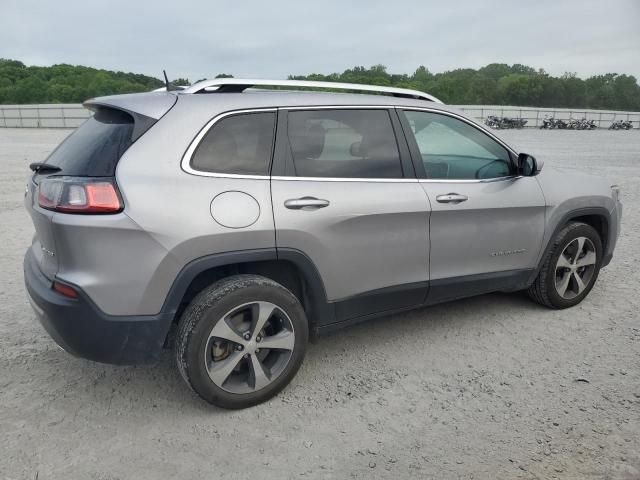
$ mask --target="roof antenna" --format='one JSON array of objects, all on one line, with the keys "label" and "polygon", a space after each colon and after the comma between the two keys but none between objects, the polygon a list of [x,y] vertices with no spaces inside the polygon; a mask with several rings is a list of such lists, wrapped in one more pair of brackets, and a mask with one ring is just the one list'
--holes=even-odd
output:
[{"label": "roof antenna", "polygon": [[171,91],[178,90],[176,87],[169,82],[165,69],[163,72],[165,83],[166,91]]}]

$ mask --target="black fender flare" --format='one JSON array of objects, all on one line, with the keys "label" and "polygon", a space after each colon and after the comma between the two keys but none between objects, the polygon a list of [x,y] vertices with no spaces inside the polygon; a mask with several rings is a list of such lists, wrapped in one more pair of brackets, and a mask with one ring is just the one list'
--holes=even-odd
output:
[{"label": "black fender flare", "polygon": [[[537,265],[528,280],[527,287],[534,282],[540,271],[544,262],[552,247],[553,241],[561,230],[567,223],[576,218],[592,215],[601,217],[605,220],[608,234],[610,236],[611,214],[605,207],[585,207],[572,210],[564,214],[557,223],[551,235],[548,240]],[[606,265],[611,258],[607,259],[606,252],[606,246],[609,242],[609,238],[603,238],[604,255],[602,266]]]},{"label": "black fender flare", "polygon": [[284,248],[266,248],[225,252],[199,257],[186,264],[177,275],[160,311],[165,314],[176,314],[191,283],[200,273],[213,268],[222,266],[255,262],[279,260],[291,262],[298,268],[309,288],[305,292],[310,305],[310,320],[312,329],[316,328],[321,325],[333,322],[335,317],[333,305],[328,302],[323,282],[318,270],[313,261],[303,252],[296,249]]}]

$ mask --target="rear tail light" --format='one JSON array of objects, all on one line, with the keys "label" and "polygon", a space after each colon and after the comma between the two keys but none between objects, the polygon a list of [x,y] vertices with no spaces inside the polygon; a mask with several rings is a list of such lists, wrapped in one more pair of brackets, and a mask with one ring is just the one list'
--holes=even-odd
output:
[{"label": "rear tail light", "polygon": [[38,204],[43,208],[59,212],[68,213],[91,214],[105,214],[122,212],[123,204],[114,180],[110,178],[70,177],[49,177],[40,180],[38,187]]}]

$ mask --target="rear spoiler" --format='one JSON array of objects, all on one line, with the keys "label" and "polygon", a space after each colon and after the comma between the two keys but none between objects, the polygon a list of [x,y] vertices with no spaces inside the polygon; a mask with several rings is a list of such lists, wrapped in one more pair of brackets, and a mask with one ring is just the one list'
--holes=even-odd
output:
[{"label": "rear spoiler", "polygon": [[176,104],[177,100],[177,96],[170,93],[142,93],[140,94],[133,94],[99,97],[85,101],[83,104],[84,107],[94,112],[102,108],[109,108],[119,110],[128,113],[134,119],[134,129],[132,135],[132,141],[136,140],[150,128]]}]

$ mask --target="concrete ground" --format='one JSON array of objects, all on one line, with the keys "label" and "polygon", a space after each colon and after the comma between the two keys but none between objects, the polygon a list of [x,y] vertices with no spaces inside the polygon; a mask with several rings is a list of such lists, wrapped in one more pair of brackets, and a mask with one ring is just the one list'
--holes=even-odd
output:
[{"label": "concrete ground", "polygon": [[41,160],[68,132],[57,130],[0,129],[0,479],[4,479],[255,478],[434,478],[439,479],[584,478],[640,479],[640,146],[640,132],[522,130],[502,132],[505,139],[546,160],[545,169],[557,165],[605,176],[622,187],[625,207],[623,232],[612,264],[604,270],[589,297],[578,307],[554,312],[538,306],[520,294],[492,294],[372,321],[325,337],[311,347],[301,371],[286,390],[266,404],[242,411],[223,411],[207,405],[184,386],[168,354],[156,365],[133,367],[108,366],[77,359],[58,349],[34,318],[24,293],[21,262],[34,230],[21,204],[29,162]]}]

